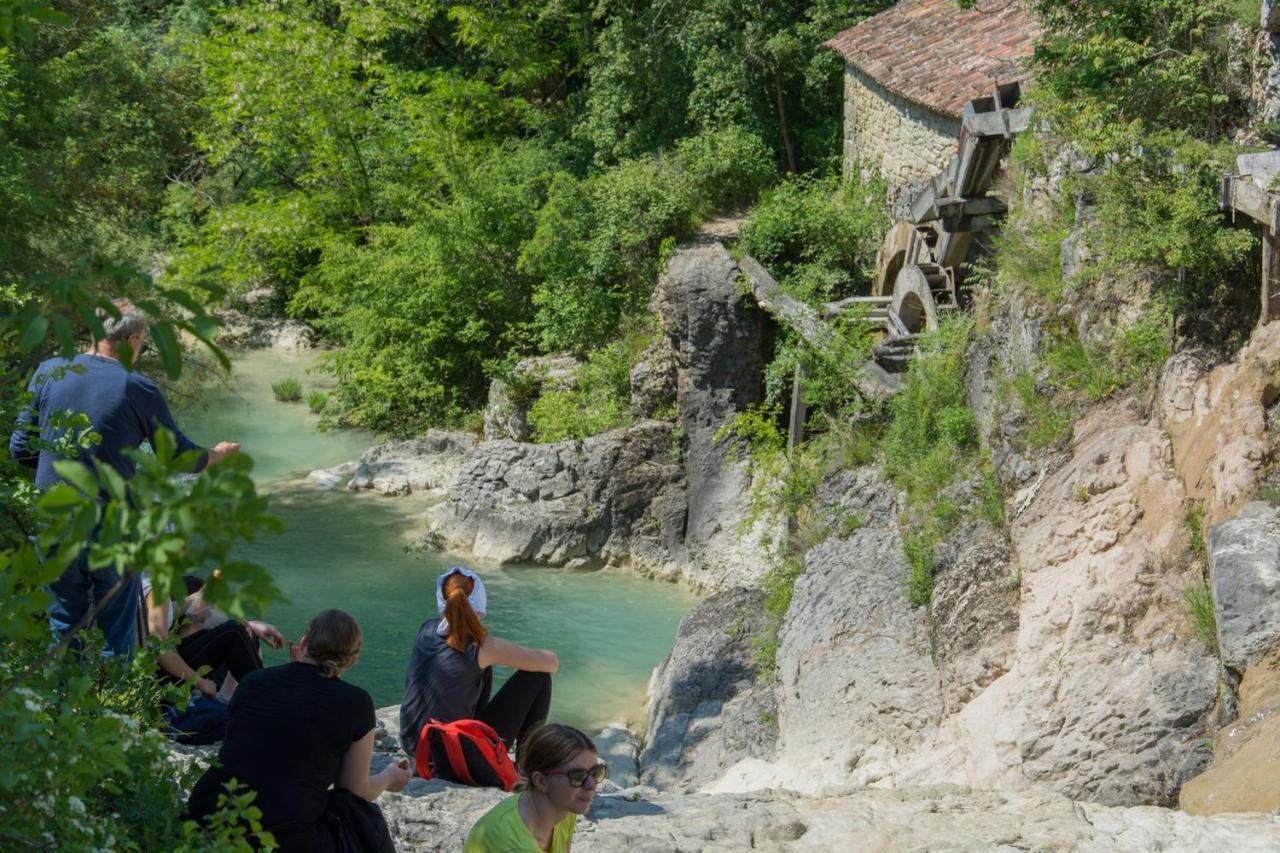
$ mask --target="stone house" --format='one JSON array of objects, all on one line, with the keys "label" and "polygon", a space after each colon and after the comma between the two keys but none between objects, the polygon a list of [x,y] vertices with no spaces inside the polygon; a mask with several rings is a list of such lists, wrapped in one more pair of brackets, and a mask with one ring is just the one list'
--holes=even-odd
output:
[{"label": "stone house", "polygon": [[991,94],[996,85],[1025,79],[1025,59],[1030,56],[1039,27],[1018,0],[981,0],[973,9],[960,9],[953,0],[903,0],[825,42],[845,59],[843,159],[846,178],[856,169],[878,168],[890,185],[890,201],[896,201],[943,168],[956,151],[962,110],[972,98]]}]

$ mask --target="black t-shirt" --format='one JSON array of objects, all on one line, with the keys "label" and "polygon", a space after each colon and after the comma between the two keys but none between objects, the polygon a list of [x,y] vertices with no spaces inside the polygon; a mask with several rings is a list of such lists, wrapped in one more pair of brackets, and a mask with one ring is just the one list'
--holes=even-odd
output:
[{"label": "black t-shirt", "polygon": [[479,647],[473,642],[465,652],[458,652],[448,645],[445,639],[437,634],[438,619],[430,619],[421,626],[406,673],[405,692],[400,711],[402,746],[412,757],[422,726],[433,719],[446,723],[475,717],[484,696],[485,672],[478,664]]},{"label": "black t-shirt", "polygon": [[213,811],[224,783],[233,777],[259,794],[253,803],[261,809],[264,829],[283,829],[317,822],[325,809],[328,789],[338,781],[342,761],[349,748],[374,728],[376,721],[372,699],[366,691],[343,681],[324,677],[316,665],[296,663],[250,672],[239,685],[230,705],[226,738],[219,754],[221,766],[209,769],[193,789],[189,803],[190,814],[198,819]]}]

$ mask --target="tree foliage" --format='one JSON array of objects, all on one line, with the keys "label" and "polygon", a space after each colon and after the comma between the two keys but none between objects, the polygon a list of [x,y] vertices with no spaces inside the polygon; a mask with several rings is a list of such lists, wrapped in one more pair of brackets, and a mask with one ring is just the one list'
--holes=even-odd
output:
[{"label": "tree foliage", "polygon": [[235,291],[269,286],[293,314],[315,322],[346,347],[328,362],[340,380],[329,411],[342,420],[402,434],[459,418],[482,402],[492,367],[511,353],[568,350],[583,354],[604,345],[646,300],[667,245],[689,234],[701,219],[750,202],[784,170],[808,168],[839,150],[841,63],[820,42],[884,3],[793,2],[761,5],[709,0],[682,5],[649,2],[329,3],[310,0],[257,0],[219,12],[208,35],[189,43],[186,54],[200,71],[206,120],[198,137],[199,168],[169,191],[166,227],[180,245],[169,270],[178,282],[216,281]]}]

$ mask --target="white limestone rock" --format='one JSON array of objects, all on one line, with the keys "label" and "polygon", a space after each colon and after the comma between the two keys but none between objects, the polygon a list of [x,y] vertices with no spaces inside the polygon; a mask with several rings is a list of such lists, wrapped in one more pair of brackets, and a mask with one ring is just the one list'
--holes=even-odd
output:
[{"label": "white limestone rock", "polygon": [[389,496],[428,492],[446,489],[456,474],[469,458],[470,453],[480,440],[472,433],[431,430],[421,438],[387,443],[372,448],[363,454],[347,487],[354,491],[367,490]]},{"label": "white limestone rock", "polygon": [[307,482],[326,491],[331,491],[346,486],[357,471],[358,463],[353,461],[329,468],[313,470],[306,477]]}]

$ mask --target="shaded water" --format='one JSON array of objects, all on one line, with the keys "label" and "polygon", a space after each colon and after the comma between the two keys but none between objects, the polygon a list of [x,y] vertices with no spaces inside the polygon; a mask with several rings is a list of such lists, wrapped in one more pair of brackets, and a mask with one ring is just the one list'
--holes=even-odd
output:
[{"label": "shaded water", "polygon": [[[266,565],[289,601],[273,603],[264,615],[292,639],[298,637],[310,616],[324,607],[339,606],[355,615],[365,634],[360,662],[344,677],[369,691],[378,705],[399,704],[409,650],[422,620],[434,616],[434,578],[453,561],[444,557],[409,552],[405,546],[422,527],[423,504],[412,498],[389,498],[314,488],[299,479],[307,472],[357,458],[374,438],[356,431],[318,432],[305,404],[273,401],[269,383],[289,375],[300,379],[305,389],[325,387],[324,378],[305,373],[314,357],[255,351],[233,356],[238,376],[230,389],[210,387],[203,407],[178,414],[179,423],[196,441],[239,440],[255,460],[255,478],[260,490],[271,495],[271,511],[286,520],[286,533],[243,546],[243,556]],[[589,572],[531,567],[480,567],[490,596],[486,623],[496,635],[516,642],[555,650],[562,666],[554,681],[552,718],[594,731],[618,718],[638,722],[650,672],[667,653],[679,621],[696,599],[675,586],[610,572]],[[284,662],[286,653],[267,651],[267,665]]]}]

